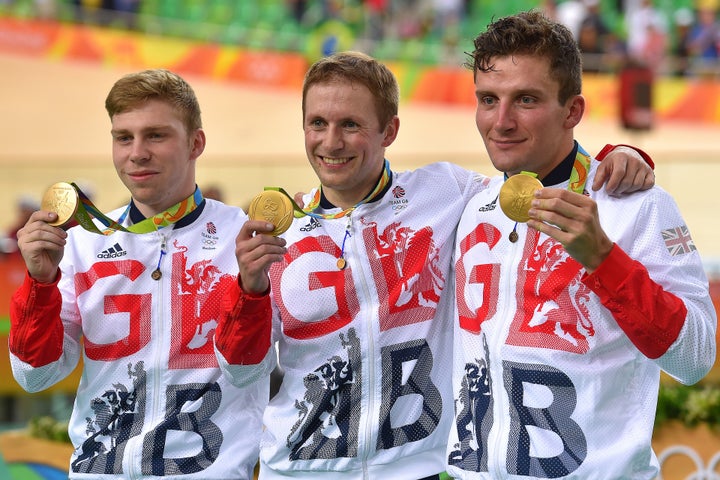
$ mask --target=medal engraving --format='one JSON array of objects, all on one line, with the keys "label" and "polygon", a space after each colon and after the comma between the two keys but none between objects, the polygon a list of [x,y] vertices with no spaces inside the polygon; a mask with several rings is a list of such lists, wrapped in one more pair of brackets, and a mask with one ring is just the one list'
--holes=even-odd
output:
[{"label": "medal engraving", "polygon": [[78,193],[73,186],[68,183],[60,182],[51,186],[44,195],[41,202],[41,209],[54,212],[58,215],[57,220],[48,223],[53,226],[61,227],[69,223],[73,218],[77,210],[79,199]]},{"label": "medal engraving", "polygon": [[500,206],[505,215],[514,221],[524,223],[529,220],[528,211],[530,210],[534,192],[539,189],[543,188],[542,183],[536,178],[530,175],[524,174],[516,174],[507,179],[500,190],[499,197]]},{"label": "medal engraving", "polygon": [[254,197],[248,209],[248,214],[251,220],[262,220],[273,224],[275,228],[269,235],[277,236],[285,232],[291,226],[293,219],[293,206],[291,200],[285,195],[280,192],[272,190],[265,190]]}]

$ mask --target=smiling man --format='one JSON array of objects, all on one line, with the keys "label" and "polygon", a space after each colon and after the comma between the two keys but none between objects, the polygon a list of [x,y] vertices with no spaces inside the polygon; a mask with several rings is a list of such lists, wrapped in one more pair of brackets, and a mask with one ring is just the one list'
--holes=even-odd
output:
[{"label": "smiling man", "polygon": [[[658,462],[652,450],[651,441],[661,370],[685,385],[699,381],[714,364],[716,317],[700,257],[674,200],[659,187],[621,197],[587,187],[596,180],[601,163],[590,156],[574,138],[574,128],[583,116],[585,101],[581,93],[581,55],[569,30],[536,12],[525,12],[497,20],[476,38],[469,65],[474,75],[477,101],[476,125],[495,167],[502,173],[470,201],[459,223],[455,251],[456,286],[454,387],[456,416],[448,447],[449,473],[456,478],[652,479],[658,474]],[[530,198],[525,223],[495,207],[496,199],[518,199],[518,192],[508,187],[532,175],[543,182],[519,194]]]},{"label": "smiling man", "polygon": [[[238,264],[234,251],[236,234],[247,217],[241,209],[204,198],[195,181],[196,163],[207,145],[198,102],[193,89],[180,77],[170,71],[152,69],[123,76],[114,84],[105,101],[111,124],[112,158],[118,176],[127,189],[131,200],[124,206],[66,231],[58,225],[58,211],[47,209],[35,212],[18,234],[18,244],[28,270],[25,281],[12,298],[9,343],[13,373],[19,384],[30,393],[46,389],[71,373],[82,355],[83,372],[69,426],[70,438],[75,448],[69,467],[69,479],[165,478],[170,479],[251,479],[258,454],[257,437],[261,428],[261,415],[269,394],[268,382],[257,382],[243,389],[231,385],[219,369],[212,334],[222,311],[224,292],[236,283]],[[64,207],[60,211],[80,209],[78,194],[69,184],[51,205]]]}]

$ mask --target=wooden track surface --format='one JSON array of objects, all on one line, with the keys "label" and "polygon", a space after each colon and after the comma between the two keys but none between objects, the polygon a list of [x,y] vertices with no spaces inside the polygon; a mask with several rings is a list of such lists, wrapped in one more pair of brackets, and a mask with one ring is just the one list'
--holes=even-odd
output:
[{"label": "wooden track surface", "polygon": [[[0,54],[0,182],[0,230],[9,227],[13,220],[15,202],[19,195],[27,193],[40,197],[47,186],[60,180],[93,184],[96,204],[104,211],[126,202],[126,191],[115,175],[110,156],[110,124],[104,109],[105,95],[115,80],[126,72],[107,66],[62,63],[48,60]],[[198,164],[198,182],[201,186],[214,183],[223,189],[228,203],[246,206],[250,199],[266,185],[282,186],[289,192],[308,191],[317,181],[305,158],[301,126],[300,92],[252,89],[197,77],[188,77],[200,100],[208,145]],[[659,125],[650,132],[633,134],[620,128],[615,121],[585,119],[576,130],[577,138],[594,154],[606,143],[631,143],[648,150],[656,161],[657,183],[675,196],[687,221],[696,244],[705,258],[720,257],[717,186],[720,182],[720,127],[716,125]],[[414,168],[433,161],[451,161],[487,174],[494,173],[474,124],[474,114],[471,108],[401,104],[401,128],[399,138],[388,150],[388,156],[395,170]]]}]

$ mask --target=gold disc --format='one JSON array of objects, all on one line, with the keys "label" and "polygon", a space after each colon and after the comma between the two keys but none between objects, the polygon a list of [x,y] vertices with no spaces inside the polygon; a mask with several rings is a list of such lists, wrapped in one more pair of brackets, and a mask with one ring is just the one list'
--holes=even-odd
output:
[{"label": "gold disc", "polygon": [[344,258],[340,257],[341,258],[338,258],[336,263],[337,267],[339,270],[343,270],[344,269],[346,265],[346,261]]},{"label": "gold disc", "polygon": [[528,210],[529,212],[535,191],[544,187],[537,178],[527,174],[516,174],[507,179],[500,190],[499,197],[500,206],[505,215],[514,221],[523,223],[529,220]]},{"label": "gold disc", "polygon": [[41,202],[41,209],[43,210],[55,212],[58,217],[56,221],[47,223],[53,226],[62,227],[72,220],[77,210],[79,199],[78,193],[73,186],[68,183],[60,182],[51,186],[44,195]]},{"label": "gold disc", "polygon": [[251,220],[262,220],[273,224],[275,228],[269,234],[275,236],[282,234],[289,228],[292,223],[294,214],[292,202],[288,197],[279,191],[271,190],[265,190],[254,197],[249,206],[248,213]]}]

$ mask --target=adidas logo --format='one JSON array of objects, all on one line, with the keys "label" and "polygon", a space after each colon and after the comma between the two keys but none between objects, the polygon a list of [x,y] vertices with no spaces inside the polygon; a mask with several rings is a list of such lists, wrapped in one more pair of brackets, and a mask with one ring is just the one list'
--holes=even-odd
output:
[{"label": "adidas logo", "polygon": [[102,251],[101,253],[97,254],[97,258],[103,258],[105,259],[121,257],[127,255],[127,253],[117,242],[114,246]]},{"label": "adidas logo", "polygon": [[312,230],[321,226],[320,222],[314,217],[311,217],[309,223],[305,226],[300,228],[300,230],[305,232],[312,231]]},{"label": "adidas logo", "polygon": [[495,209],[497,204],[498,198],[497,196],[493,201],[478,209],[479,212],[482,212],[491,211]]}]

